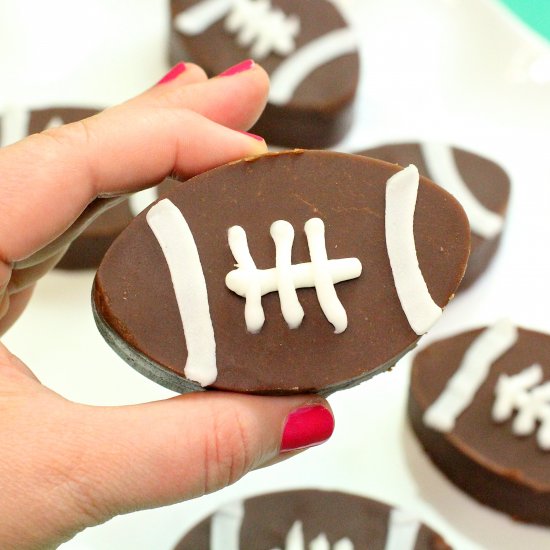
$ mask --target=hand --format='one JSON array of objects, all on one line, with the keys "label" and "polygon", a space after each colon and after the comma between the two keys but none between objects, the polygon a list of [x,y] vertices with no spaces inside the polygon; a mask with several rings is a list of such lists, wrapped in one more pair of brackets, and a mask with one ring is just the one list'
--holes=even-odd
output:
[{"label": "hand", "polygon": [[[0,467],[0,548],[34,549],[54,547],[82,529],[124,512],[176,502],[201,495],[230,484],[250,470],[291,455],[291,451],[322,442],[332,434],[333,418],[326,402],[317,396],[265,397],[209,392],[180,396],[165,401],[126,407],[93,407],[71,403],[42,386],[25,365],[0,344],[0,440],[2,444]],[[89,216],[78,217],[96,197],[106,197],[138,190],[158,182],[173,171],[185,178],[229,161],[266,152],[265,141],[240,132],[253,124],[265,104],[268,82],[265,72],[257,66],[208,80],[202,69],[189,63],[181,74],[150,89],[138,97],[87,120],[32,136],[0,151],[0,275],[2,328],[9,326],[27,304],[35,280],[53,266]]]}]

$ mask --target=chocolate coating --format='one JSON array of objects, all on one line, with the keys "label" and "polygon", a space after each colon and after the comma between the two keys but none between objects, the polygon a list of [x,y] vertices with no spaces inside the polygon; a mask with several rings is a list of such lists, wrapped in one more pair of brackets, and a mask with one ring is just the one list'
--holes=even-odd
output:
[{"label": "chocolate coating", "polygon": [[[268,104],[262,116],[252,130],[274,144],[289,147],[318,148],[326,147],[339,141],[351,126],[353,103],[359,79],[359,58],[357,52],[339,57],[314,70],[298,87],[290,101],[285,105]],[[213,76],[251,56],[248,47],[241,47],[236,43],[234,35],[224,30],[224,23],[222,19],[198,36],[185,36],[172,27],[171,46],[171,63],[175,64],[183,59],[190,59],[202,66],[209,75]],[[300,19],[300,31],[296,39],[296,50],[316,38],[347,25],[341,14],[335,6],[326,0],[272,0],[273,6],[280,9],[287,15],[297,15]],[[258,61],[270,75],[284,58],[273,54]],[[171,0],[172,18],[200,0]]]},{"label": "chocolate coating", "polygon": [[[506,172],[495,162],[476,154],[455,147],[452,149],[459,172],[476,198],[488,209],[505,217],[508,205],[510,193],[510,180]],[[420,145],[416,143],[402,143],[385,145],[363,151],[360,154],[405,166],[412,163],[418,167],[420,173],[444,187],[444,182],[435,181],[434,176],[430,174],[425,164]],[[486,239],[472,231],[471,240],[471,252],[466,272],[458,290],[467,289],[486,269],[497,250],[500,243],[502,233],[491,239]]]},{"label": "chocolate coating", "polygon": [[[181,210],[193,232],[204,272],[215,335],[218,376],[211,388],[251,393],[282,394],[306,392],[328,393],[357,383],[393,365],[419,338],[409,326],[396,292],[385,243],[385,189],[387,179],[400,170],[397,166],[359,156],[317,151],[298,151],[268,155],[222,166],[176,186],[166,196]],[[138,369],[130,355],[136,351],[182,380],[187,354],[184,334],[166,261],[142,213],[117,239],[104,258],[94,283],[93,300],[99,324],[113,333],[115,349],[121,341],[131,349],[117,351]],[[349,323],[345,331],[337,336],[321,310],[315,288],[300,289],[297,293],[306,315],[301,326],[291,331],[282,317],[278,292],[267,294],[262,299],[266,322],[259,334],[248,333],[244,318],[244,300],[225,286],[225,276],[236,264],[227,242],[228,227],[240,224],[246,231],[250,250],[259,270],[275,266],[275,251],[269,228],[275,220],[288,220],[296,230],[291,260],[294,264],[311,261],[303,224],[312,217],[320,217],[326,225],[326,244],[329,259],[356,257],[362,262],[363,273],[360,278],[336,284],[336,293],[347,312]],[[464,212],[450,195],[429,181],[422,178],[418,194],[414,231],[419,262],[432,298],[442,308],[452,297],[463,274],[469,251],[469,230]],[[180,391],[202,389],[189,381],[186,388],[169,385]]]},{"label": "chocolate coating", "polygon": [[519,337],[516,345],[494,363],[487,378],[476,394],[471,404],[458,418],[454,429],[449,433],[442,433],[425,426],[422,415],[441,393],[446,383],[458,368],[465,351],[483,329],[463,333],[432,344],[415,357],[413,365],[408,405],[409,417],[413,428],[426,452],[437,467],[455,484],[483,504],[504,512],[521,521],[550,526],[550,452],[539,449],[535,435],[520,437],[513,434],[511,427],[512,420],[501,423],[494,422],[491,416],[496,382],[500,374],[515,374],[536,363],[540,364],[544,373],[544,380],[550,380],[550,335],[519,328]]},{"label": "chocolate coating", "polygon": [[[264,495],[244,500],[245,513],[241,529],[240,548],[246,550],[284,548],[285,538],[295,521],[299,520],[303,522],[304,537],[307,545],[321,533],[325,533],[331,545],[345,537],[350,539],[356,550],[384,550],[388,534],[391,507],[380,502],[355,495],[332,491],[308,490],[299,490]],[[211,550],[210,540],[211,516],[190,530],[177,545],[175,550]],[[421,524],[413,550],[449,550],[450,548],[441,536],[425,525]]]}]

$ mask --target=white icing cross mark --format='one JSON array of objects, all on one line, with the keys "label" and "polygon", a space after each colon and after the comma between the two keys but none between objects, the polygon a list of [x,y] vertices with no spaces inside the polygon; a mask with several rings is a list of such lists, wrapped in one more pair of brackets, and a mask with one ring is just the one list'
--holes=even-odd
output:
[{"label": "white icing cross mark", "polygon": [[[315,539],[311,541],[308,547],[309,550],[354,550],[354,546],[349,538],[343,538],[333,544],[332,547],[328,539],[324,533],[320,533]],[[306,545],[302,523],[301,521],[297,520],[292,526],[286,537],[284,550],[306,550]],[[272,549],[275,550],[281,550],[279,549]]]},{"label": "white icing cross mark", "polygon": [[530,435],[537,431],[537,442],[540,448],[546,451],[550,450],[550,381],[542,384],[543,372],[541,365],[535,364],[515,375],[509,376],[503,373],[498,379],[495,390],[495,400],[492,412],[492,419],[500,423],[510,419],[514,411],[518,412],[512,424],[512,432],[518,436],[525,436]]},{"label": "white icing cross mark", "polygon": [[492,364],[514,346],[518,338],[517,328],[507,320],[501,320],[491,327],[484,330],[472,343],[466,351],[458,369],[448,381],[443,391],[435,401],[426,410],[423,418],[424,424],[435,430],[442,432],[449,432],[453,430],[457,418],[472,402],[476,393],[488,376]]},{"label": "white icing cross mark", "polygon": [[236,33],[236,39],[239,46],[244,47],[250,47],[250,53],[253,58],[260,60],[272,53],[285,57],[295,50],[295,38],[300,30],[300,19],[296,16],[287,16],[281,10],[273,8],[270,0],[236,0],[225,22],[225,29],[232,33]]},{"label": "white icing cross mark", "polygon": [[414,236],[414,216],[419,184],[419,174],[415,165],[410,165],[387,180],[386,188],[386,206],[385,229],[387,249],[397,293],[403,310],[413,331],[418,335],[425,334],[441,315],[442,309],[433,301],[419,266],[416,251]]},{"label": "white icing cross mark", "polygon": [[272,53],[282,56],[287,56],[295,50],[295,37],[300,33],[300,20],[296,15],[289,16],[280,10],[273,7],[270,0],[204,0],[179,13],[175,20],[176,29],[186,35],[193,36],[200,34],[227,15],[224,26],[227,31],[236,35],[237,44],[242,47],[250,47],[250,55],[259,60],[263,59]]},{"label": "white icing cross mark", "polygon": [[237,265],[236,269],[227,274],[225,282],[229,289],[246,299],[245,308],[245,321],[249,332],[256,333],[262,329],[265,319],[260,297],[268,293],[278,291],[283,317],[291,329],[299,327],[304,317],[304,312],[296,293],[297,288],[315,287],[320,306],[327,319],[333,324],[336,333],[342,333],[347,327],[347,314],[337,296],[334,284],[361,276],[362,267],[361,262],[356,258],[328,260],[325,241],[323,220],[312,217],[304,226],[308,242],[311,263],[292,264],[291,257],[294,238],[294,229],[289,222],[282,220],[274,222],[271,226],[270,232],[276,247],[275,268],[258,270],[249,251],[245,230],[239,226],[232,226],[228,232],[228,241]]}]

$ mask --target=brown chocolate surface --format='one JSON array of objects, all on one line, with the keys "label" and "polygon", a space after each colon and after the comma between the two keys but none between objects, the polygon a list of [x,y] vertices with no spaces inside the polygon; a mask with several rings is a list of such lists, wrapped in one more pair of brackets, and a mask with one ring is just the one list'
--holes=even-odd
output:
[{"label": "brown chocolate surface", "polygon": [[[476,154],[454,147],[453,151],[455,160],[460,174],[476,198],[488,209],[502,216],[506,216],[510,193],[510,180],[506,172],[495,162]],[[427,170],[419,143],[401,143],[385,145],[363,151],[360,154],[405,166],[412,163],[416,165],[420,173],[445,188],[445,182],[435,181],[433,175]],[[472,231],[471,240],[471,252],[467,269],[459,289],[463,290],[467,288],[485,271],[498,248],[501,238],[501,234],[492,239],[486,239]]]},{"label": "brown chocolate surface", "polygon": [[[399,167],[359,156],[317,151],[298,151],[265,156],[220,167],[178,185],[166,195],[182,212],[194,235],[203,268],[216,341],[218,376],[213,389],[259,393],[330,392],[355,383],[391,366],[419,340],[405,317],[395,287],[385,244],[385,183]],[[182,376],[187,356],[184,334],[166,261],[143,213],[120,235],[106,255],[95,280],[93,299],[98,316],[127,344],[163,368]],[[306,314],[300,328],[290,330],[281,314],[278,292],[269,293],[262,298],[266,321],[259,335],[247,332],[244,317],[245,300],[225,287],[225,276],[236,266],[226,238],[229,227],[239,224],[246,231],[250,250],[259,270],[275,266],[275,251],[269,228],[276,219],[288,220],[295,229],[292,263],[310,262],[304,223],[312,217],[319,217],[325,222],[328,259],[356,257],[362,262],[362,275],[357,279],[335,284],[336,292],[348,315],[348,329],[337,335],[320,308],[315,288],[300,289],[296,292]],[[419,263],[433,300],[442,308],[452,296],[465,269],[469,248],[469,231],[464,212],[449,194],[423,178],[418,193],[414,230]]]},{"label": "brown chocolate surface", "polygon": [[413,365],[408,407],[410,419],[414,430],[431,459],[449,479],[482,503],[493,507],[523,521],[550,525],[550,452],[541,450],[537,444],[535,435],[520,437],[513,434],[511,427],[512,419],[501,424],[494,422],[491,416],[496,382],[500,374],[514,375],[537,362],[543,367],[545,381],[550,380],[550,335],[523,329],[519,330],[518,343],[492,365],[489,375],[476,394],[471,405],[458,417],[454,430],[446,434],[431,429],[425,425],[422,418],[425,411],[441,393],[447,381],[458,368],[466,349],[481,332],[480,328],[434,343],[416,356]]},{"label": "brown chocolate surface", "polygon": [[[343,538],[350,539],[356,550],[384,550],[388,535],[390,514],[393,508],[380,502],[354,495],[331,491],[307,490],[298,490],[264,495],[245,500],[244,504],[245,512],[240,533],[240,550],[251,550],[284,548],[286,535],[297,520],[302,522],[306,546],[321,533],[325,534],[332,545]],[[175,550],[210,550],[210,532],[212,520],[210,516],[189,531],[177,545]],[[402,550],[447,550],[451,549],[440,536],[422,523],[414,546]]]},{"label": "brown chocolate surface", "polygon": [[[298,87],[289,103],[283,106],[268,105],[260,120],[252,131],[262,135],[267,141],[278,145],[292,147],[326,147],[340,140],[351,125],[351,113],[359,76],[359,56],[355,53],[340,57],[314,70]],[[172,28],[171,60],[173,64],[189,58],[203,67],[209,75],[215,75],[251,56],[249,47],[239,47],[235,40],[235,35],[224,30],[224,21],[220,20],[199,36],[185,36]],[[300,32],[296,38],[296,50],[314,39],[347,25],[337,8],[326,0],[272,0],[273,6],[282,10],[286,14],[299,16],[301,25]],[[270,75],[284,58],[274,53],[258,61]],[[172,0],[172,17],[174,17],[200,0]]]}]

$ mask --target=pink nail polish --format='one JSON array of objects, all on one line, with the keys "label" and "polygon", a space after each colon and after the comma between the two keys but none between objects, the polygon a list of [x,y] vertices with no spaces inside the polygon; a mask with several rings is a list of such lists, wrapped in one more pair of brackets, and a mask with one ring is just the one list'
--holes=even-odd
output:
[{"label": "pink nail polish", "polygon": [[217,76],[230,76],[249,70],[253,68],[255,64],[252,59],[247,59],[227,69]]},{"label": "pink nail polish", "polygon": [[321,405],[317,404],[302,407],[292,412],[287,418],[283,433],[280,451],[285,452],[306,448],[320,444],[329,439],[333,432],[334,428],[334,419],[330,410]]},{"label": "pink nail polish", "polygon": [[263,137],[260,136],[249,132],[243,131],[238,131],[242,134],[252,138],[259,141],[265,141]]},{"label": "pink nail polish", "polygon": [[182,62],[180,62],[170,69],[170,70],[161,80],[157,82],[157,85],[163,84],[171,81],[176,78],[186,70],[186,65]]}]

